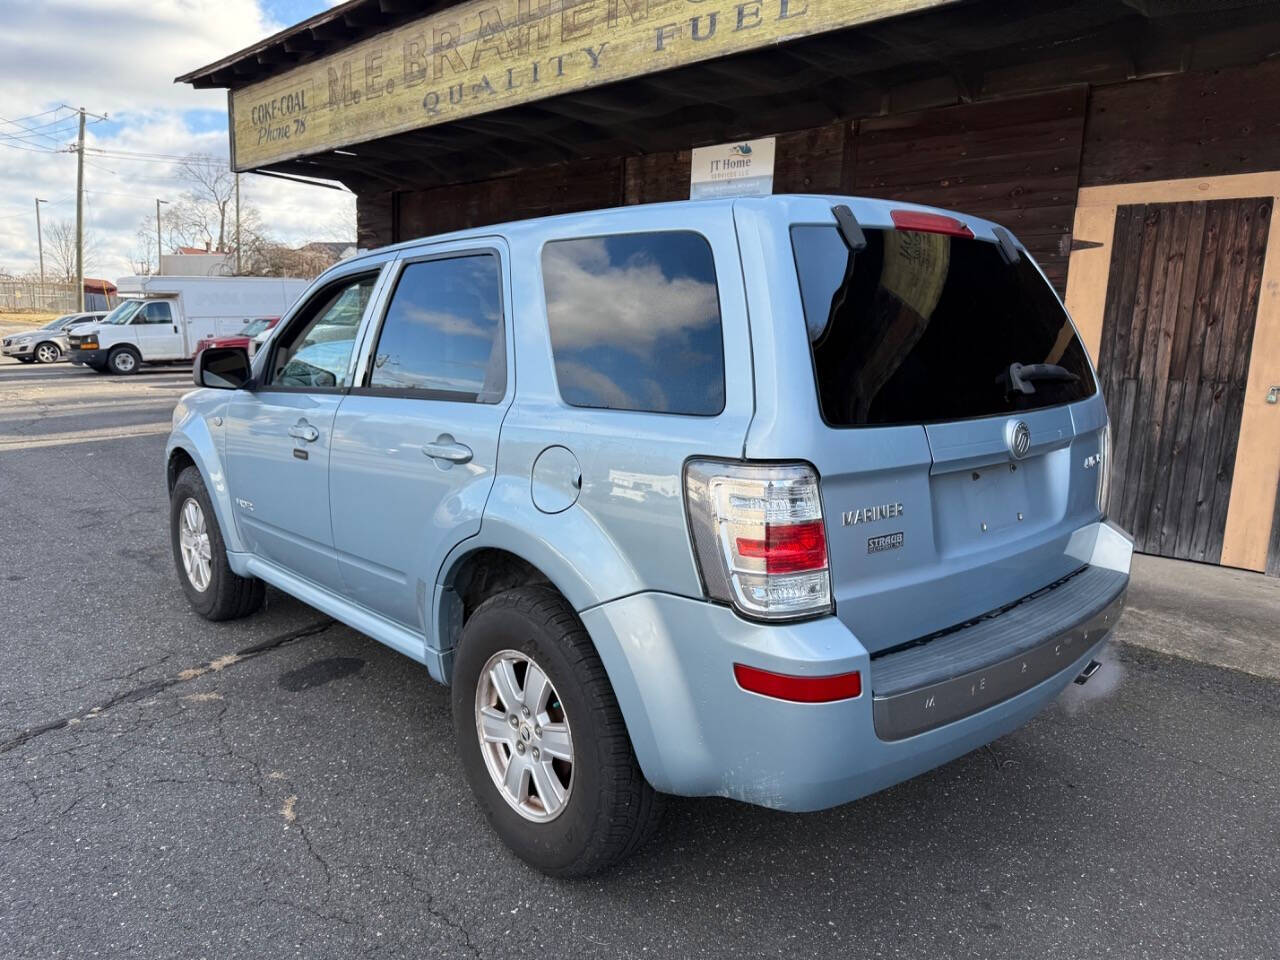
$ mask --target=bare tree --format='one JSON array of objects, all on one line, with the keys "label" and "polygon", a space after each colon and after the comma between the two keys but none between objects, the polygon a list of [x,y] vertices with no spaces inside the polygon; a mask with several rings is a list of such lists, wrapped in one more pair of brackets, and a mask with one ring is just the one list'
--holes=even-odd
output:
[{"label": "bare tree", "polygon": [[195,154],[181,163],[179,174],[190,185],[186,195],[170,208],[168,219],[173,221],[173,228],[181,232],[190,246],[206,245],[215,252],[226,252],[228,248],[229,219],[234,213],[235,176],[226,161],[206,154]]},{"label": "bare tree", "polygon": [[[76,229],[74,221],[62,220],[50,224],[44,228],[44,240],[46,261],[52,264],[55,275],[65,282],[74,283],[76,278]],[[84,234],[83,247],[83,263],[85,274],[89,274],[97,257],[97,237],[87,229]]]}]

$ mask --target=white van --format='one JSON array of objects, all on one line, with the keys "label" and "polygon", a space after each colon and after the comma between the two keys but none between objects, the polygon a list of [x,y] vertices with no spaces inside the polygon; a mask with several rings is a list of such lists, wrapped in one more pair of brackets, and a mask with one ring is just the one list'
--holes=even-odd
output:
[{"label": "white van", "polygon": [[308,280],[289,278],[139,276],[122,278],[117,284],[123,301],[98,324],[79,329],[69,339],[68,357],[72,363],[87,365],[96,370],[127,374],[135,372],[141,363],[191,361],[200,339],[236,334],[252,319],[283,316],[308,284]]}]

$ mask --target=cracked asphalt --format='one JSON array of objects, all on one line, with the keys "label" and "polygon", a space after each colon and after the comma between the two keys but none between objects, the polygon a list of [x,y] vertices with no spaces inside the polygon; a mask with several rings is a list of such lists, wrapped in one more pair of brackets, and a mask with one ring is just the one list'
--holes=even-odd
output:
[{"label": "cracked asphalt", "polygon": [[548,880],[510,857],[484,826],[455,761],[447,694],[414,663],[274,591],[265,612],[245,621],[211,626],[190,613],[171,569],[161,457],[170,409],[190,381],[187,370],[157,370],[119,381],[73,368],[2,365],[0,372],[0,954],[7,958],[108,957],[749,957],[1274,958],[1280,949],[1280,684],[1116,643],[1096,680],[1068,692],[1028,727],[941,769],[849,806],[813,815],[784,815],[720,800],[674,800],[656,842],[612,874],[572,884]]}]

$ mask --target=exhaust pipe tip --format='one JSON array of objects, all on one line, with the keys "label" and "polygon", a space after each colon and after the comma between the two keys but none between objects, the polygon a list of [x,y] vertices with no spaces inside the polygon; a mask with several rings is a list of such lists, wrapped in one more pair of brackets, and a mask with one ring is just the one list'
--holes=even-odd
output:
[{"label": "exhaust pipe tip", "polygon": [[1083,685],[1096,674],[1103,664],[1096,660],[1091,660],[1074,680],[1075,684]]}]

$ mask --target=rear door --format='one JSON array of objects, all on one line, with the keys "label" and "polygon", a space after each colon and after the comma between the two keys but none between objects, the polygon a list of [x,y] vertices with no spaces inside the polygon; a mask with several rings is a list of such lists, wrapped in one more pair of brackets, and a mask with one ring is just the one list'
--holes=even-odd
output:
[{"label": "rear door", "polygon": [[334,426],[330,466],[333,528],[339,568],[347,593],[362,605],[415,631],[424,633],[434,582],[446,555],[458,542],[477,533],[496,468],[499,431],[512,394],[513,378],[508,373],[507,267],[505,245],[495,238],[432,248],[398,263],[381,323],[372,326],[357,382],[340,406]]},{"label": "rear door", "polygon": [[[788,437],[752,427],[747,455],[810,459],[820,474],[836,613],[872,652],[923,637],[1018,600],[1074,571],[1081,564],[1065,552],[1073,531],[1099,518],[1097,499],[1105,413],[1087,356],[1058,298],[1024,250],[1008,263],[989,224],[915,215],[897,227],[889,205],[853,200],[866,245],[853,253],[830,215],[831,204],[809,201],[802,216],[771,225],[791,262],[779,266],[771,286],[799,285],[799,296],[773,293],[774,335],[789,345],[778,353],[796,386],[780,403],[787,411],[780,419],[809,423]],[[1011,364],[1042,365],[1011,380]]]}]

